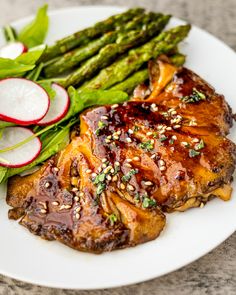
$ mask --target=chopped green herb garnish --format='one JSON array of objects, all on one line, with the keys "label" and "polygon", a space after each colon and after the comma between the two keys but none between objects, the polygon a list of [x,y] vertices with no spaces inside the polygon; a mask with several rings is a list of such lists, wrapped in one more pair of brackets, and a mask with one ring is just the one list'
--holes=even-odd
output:
[{"label": "chopped green herb garnish", "polygon": [[163,136],[159,138],[159,141],[162,142],[168,139],[166,136]]},{"label": "chopped green herb garnish", "polygon": [[107,124],[105,122],[101,121],[98,122],[98,127],[95,132],[96,135],[98,136],[99,135],[101,130],[107,126]]},{"label": "chopped green herb garnish", "polygon": [[117,223],[118,218],[117,217],[113,212],[112,214],[108,216],[108,218],[110,222],[111,226],[113,226],[116,221]]},{"label": "chopped green herb garnish", "polygon": [[192,94],[188,95],[190,96],[185,96],[181,98],[182,101],[186,103],[190,103],[199,102],[201,100],[205,100],[206,98],[205,94],[199,91],[195,88],[193,88]]},{"label": "chopped green herb garnish", "polygon": [[127,174],[122,177],[122,181],[124,182],[128,182],[131,178],[133,174],[134,175],[138,173],[138,169],[131,169]]},{"label": "chopped green herb garnish", "polygon": [[190,149],[189,152],[189,157],[193,158],[194,157],[199,155],[201,153],[193,149]]},{"label": "chopped green herb garnish", "polygon": [[138,203],[139,201],[140,203],[140,194],[138,193],[136,193],[134,199],[134,201]]},{"label": "chopped green herb garnish", "polygon": [[203,149],[205,145],[203,140],[201,139],[199,143],[195,145],[195,149],[198,150],[202,149],[202,147]]},{"label": "chopped green herb garnish", "polygon": [[153,150],[154,146],[152,142],[149,140],[146,142],[140,143],[140,147],[145,150],[149,151]]},{"label": "chopped green herb garnish", "polygon": [[134,128],[134,130],[132,131],[137,132],[140,128],[139,127],[135,125]]},{"label": "chopped green herb garnish", "polygon": [[100,182],[97,187],[96,194],[99,195],[105,190],[106,184],[102,182]]},{"label": "chopped green herb garnish", "polygon": [[157,205],[157,202],[153,199],[148,198],[146,195],[143,199],[142,204],[143,208],[147,208],[154,207]]},{"label": "chopped green herb garnish", "polygon": [[93,180],[94,184],[97,184],[101,182],[105,181],[106,175],[105,173],[100,173],[102,174],[98,174],[94,180],[94,182]]},{"label": "chopped green herb garnish", "polygon": [[169,141],[170,144],[173,144],[174,143],[174,139],[172,137]]}]

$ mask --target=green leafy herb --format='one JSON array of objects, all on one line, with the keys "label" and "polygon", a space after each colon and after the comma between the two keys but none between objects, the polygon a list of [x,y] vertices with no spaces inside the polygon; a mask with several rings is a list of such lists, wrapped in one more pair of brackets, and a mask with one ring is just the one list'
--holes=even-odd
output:
[{"label": "green leafy herb", "polygon": [[195,147],[195,150],[199,150],[203,148],[204,148],[205,145],[203,140],[201,139],[199,143],[195,145],[194,149]]},{"label": "green leafy herb", "polygon": [[134,131],[135,132],[139,131],[140,128],[136,125],[135,124],[133,132]]},{"label": "green leafy herb", "polygon": [[173,144],[174,143],[174,139],[172,137],[169,141],[170,144]]},{"label": "green leafy herb", "polygon": [[118,219],[116,215],[113,213],[109,215],[108,218],[110,222],[111,226],[112,226],[116,223]]},{"label": "green leafy herb", "polygon": [[152,142],[150,141],[152,140],[149,140],[146,142],[139,143],[141,144],[139,146],[143,149],[149,151],[153,150],[154,146]]},{"label": "green leafy herb", "polygon": [[153,199],[148,198],[150,197],[144,196],[142,202],[142,206],[145,208],[155,207],[157,204],[157,202]]},{"label": "green leafy herb", "polygon": [[200,152],[193,150],[195,149],[190,149],[189,152],[189,157],[193,158],[194,157],[198,156],[200,153]]},{"label": "green leafy herb", "polygon": [[105,182],[106,178],[106,174],[105,173],[101,173],[97,175],[93,181],[93,182],[97,187],[96,191],[96,195],[98,196],[104,191],[106,186]]},{"label": "green leafy herb", "polygon": [[42,44],[42,45],[37,46],[29,50],[29,51],[22,54],[15,59],[15,61],[16,61],[23,64],[28,65],[33,65],[37,63],[42,55],[46,48],[46,45]]},{"label": "green leafy herb", "polygon": [[98,174],[94,180],[94,184],[99,184],[100,182],[104,182],[106,177],[106,174],[104,173],[100,173],[102,174]]},{"label": "green leafy herb", "polygon": [[35,66],[36,65],[32,65],[22,64],[12,59],[0,58],[0,79],[11,77],[14,77],[21,76],[28,71],[33,69]]},{"label": "green leafy herb", "polygon": [[24,27],[20,33],[19,32],[18,40],[20,41],[28,47],[30,48],[38,45],[43,43],[47,34],[48,30],[49,20],[47,13],[47,9],[48,7],[49,6],[45,5],[39,9],[35,18],[31,23]]},{"label": "green leafy herb", "polygon": [[122,181],[125,182],[131,181],[130,180],[133,174],[134,175],[138,173],[138,169],[131,169],[127,174],[122,177]]},{"label": "green leafy herb", "polygon": [[201,100],[205,100],[206,98],[205,94],[199,91],[195,88],[193,88],[192,94],[188,95],[190,96],[185,96],[181,98],[182,101],[186,103],[193,103],[201,101]]}]

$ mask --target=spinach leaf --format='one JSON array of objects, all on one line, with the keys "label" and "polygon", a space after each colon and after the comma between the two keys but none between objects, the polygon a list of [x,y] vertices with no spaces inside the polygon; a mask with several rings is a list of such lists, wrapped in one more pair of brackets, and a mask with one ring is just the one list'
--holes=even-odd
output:
[{"label": "spinach leaf", "polygon": [[1,58],[0,59],[0,79],[10,77],[16,77],[21,76],[26,72],[33,69],[35,66],[36,65],[31,65],[23,64],[11,59]]},{"label": "spinach leaf", "polygon": [[24,44],[29,48],[36,46],[43,43],[48,31],[49,19],[47,13],[47,11],[48,5],[44,5],[39,9],[35,18],[31,23],[24,27],[20,33],[19,32],[18,40],[22,42]]},{"label": "spinach leaf", "polygon": [[0,129],[11,126],[14,126],[15,124],[10,122],[2,121],[0,119]]},{"label": "spinach leaf", "polygon": [[22,54],[14,60],[22,64],[28,65],[32,65],[37,63],[39,59],[45,50],[46,49],[46,45],[42,45],[44,44],[37,46],[31,49],[27,52]]}]

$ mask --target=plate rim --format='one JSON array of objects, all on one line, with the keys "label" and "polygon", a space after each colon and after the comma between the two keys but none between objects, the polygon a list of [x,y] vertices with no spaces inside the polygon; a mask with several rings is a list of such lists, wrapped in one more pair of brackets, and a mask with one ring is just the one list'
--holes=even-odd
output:
[{"label": "plate rim", "polygon": [[[168,272],[163,271],[158,275],[153,274],[153,276],[148,275],[142,279],[136,279],[130,280],[128,279],[121,284],[119,283],[112,283],[104,285],[99,284],[99,287],[92,286],[84,288],[72,286],[65,287],[65,284],[50,284],[46,282],[40,281],[40,279],[36,282],[32,280],[24,278],[23,276],[19,275],[9,274],[9,272],[5,272],[0,269],[0,274],[23,282],[44,287],[57,288],[61,288],[69,290],[94,290],[107,289],[121,287],[135,284],[155,279],[171,273],[176,271],[194,262],[207,254],[212,251],[216,248],[232,235],[236,230],[236,223],[235,227],[232,231],[226,238],[222,238],[218,244],[213,246],[209,245],[206,250],[195,256],[194,258],[192,257],[180,266],[177,266]],[[76,6],[62,7],[57,9],[49,10],[48,14],[51,17],[58,14],[71,11],[79,8],[88,9],[102,8],[107,9],[114,9],[118,12],[129,8],[125,6],[109,5],[78,5]],[[191,22],[191,26],[207,36],[213,39],[226,49],[231,51],[236,56],[236,51],[227,44],[219,38],[201,28],[197,26]],[[16,27],[27,21],[30,21],[35,15],[30,15],[25,17],[21,18],[10,23],[12,25]],[[172,16],[172,20],[173,19],[186,23],[183,19]]]}]

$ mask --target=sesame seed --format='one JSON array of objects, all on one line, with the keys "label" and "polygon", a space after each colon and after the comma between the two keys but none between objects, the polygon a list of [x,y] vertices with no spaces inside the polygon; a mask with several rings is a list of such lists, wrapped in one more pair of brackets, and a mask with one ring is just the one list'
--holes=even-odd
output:
[{"label": "sesame seed", "polygon": [[60,171],[59,170],[59,168],[55,167],[52,169],[56,172]]},{"label": "sesame seed", "polygon": [[133,134],[135,132],[131,129],[129,129],[128,132],[129,134]]},{"label": "sesame seed", "polygon": [[44,214],[47,212],[45,209],[41,209],[40,212]]},{"label": "sesame seed", "polygon": [[166,128],[167,131],[171,131],[172,130],[172,126],[171,128],[170,126]]},{"label": "sesame seed", "polygon": [[110,107],[113,109],[114,109],[118,107],[120,105],[117,104],[115,104]]},{"label": "sesame seed", "polygon": [[151,159],[155,159],[156,157],[156,155],[154,153],[151,157]]},{"label": "sesame seed", "polygon": [[100,117],[102,118],[101,119],[107,120],[108,118],[109,117],[104,115]]},{"label": "sesame seed", "polygon": [[59,210],[63,210],[65,207],[64,203],[63,205],[60,206]]},{"label": "sesame seed", "polygon": [[129,158],[125,160],[128,162],[128,163],[133,161],[132,160],[132,159]]},{"label": "sesame seed", "polygon": [[131,191],[134,191],[135,188],[131,185],[129,185],[131,184],[127,185],[127,189]]},{"label": "sesame seed", "polygon": [[158,111],[158,108],[155,103],[152,103],[151,106],[151,110],[155,112]]},{"label": "sesame seed", "polygon": [[125,166],[129,168],[133,167],[130,165],[132,164],[127,163],[125,163]]},{"label": "sesame seed", "polygon": [[165,166],[161,166],[159,169],[161,170],[159,171],[165,171],[166,169],[166,167]]},{"label": "sesame seed", "polygon": [[79,197],[77,196],[75,196],[74,199],[75,202],[78,202],[79,201]]},{"label": "sesame seed", "polygon": [[80,219],[80,214],[78,213],[76,213],[75,217],[77,218],[75,219]]},{"label": "sesame seed", "polygon": [[97,173],[92,173],[91,175],[94,179],[97,175]]},{"label": "sesame seed", "polygon": [[78,188],[77,187],[73,187],[72,190],[72,192],[77,192],[78,190]]},{"label": "sesame seed", "polygon": [[106,160],[108,159],[104,158],[102,159],[102,163],[104,163],[108,161]]},{"label": "sesame seed", "polygon": [[109,181],[113,178],[109,175],[106,176],[108,177],[106,177],[108,181]]},{"label": "sesame seed", "polygon": [[106,138],[105,141],[106,143],[110,143],[111,142],[110,139]]},{"label": "sesame seed", "polygon": [[175,111],[175,109],[173,108],[171,108],[167,111],[171,113],[173,111]]},{"label": "sesame seed", "polygon": [[128,137],[127,139],[126,137],[126,141],[129,143],[133,142],[132,141],[132,139]]},{"label": "sesame seed", "polygon": [[99,174],[102,170],[102,167],[99,167],[98,170]]},{"label": "sesame seed", "polygon": [[113,135],[113,139],[116,140],[120,139],[119,138],[119,136],[117,135]]},{"label": "sesame seed", "polygon": [[174,125],[173,128],[176,129],[180,128],[182,126],[180,125]]},{"label": "sesame seed", "polygon": [[107,166],[106,162],[105,164],[104,162],[102,165],[102,168],[106,168]]},{"label": "sesame seed", "polygon": [[147,186],[152,186],[154,184],[150,181],[147,181],[143,183]]},{"label": "sesame seed", "polygon": [[171,115],[176,115],[177,113],[174,109],[172,112],[171,110]]},{"label": "sesame seed", "polygon": [[91,169],[87,169],[86,172],[88,174],[92,173],[92,170]]},{"label": "sesame seed", "polygon": [[121,135],[121,131],[119,129],[116,133],[119,135]]},{"label": "sesame seed", "polygon": [[77,207],[75,210],[76,212],[80,212],[81,211],[81,207]]},{"label": "sesame seed", "polygon": [[133,157],[133,161],[140,161],[140,158],[138,156],[134,156],[136,157]]},{"label": "sesame seed", "polygon": [[112,168],[112,166],[108,166],[105,170],[104,168],[104,172],[105,174],[109,173],[109,172]]},{"label": "sesame seed", "polygon": [[125,189],[125,185],[122,183],[121,182],[120,187],[123,191]]},{"label": "sesame seed", "polygon": [[192,141],[192,142],[197,143],[199,142],[199,139],[198,138],[194,138]]},{"label": "sesame seed", "polygon": [[202,208],[206,205],[202,202],[201,201],[200,208]]},{"label": "sesame seed", "polygon": [[57,206],[60,204],[56,201],[54,201],[53,200],[52,205]]},{"label": "sesame seed", "polygon": [[45,185],[46,188],[50,187],[50,183],[48,182],[46,182]]},{"label": "sesame seed", "polygon": [[111,139],[113,137],[110,135],[106,137],[108,138],[106,139]]},{"label": "sesame seed", "polygon": [[150,131],[151,132],[147,132],[147,134],[145,135],[150,136],[154,133]]},{"label": "sesame seed", "polygon": [[164,134],[166,131],[167,130],[163,129],[159,131],[160,134]]},{"label": "sesame seed", "polygon": [[159,159],[159,165],[161,166],[165,166],[165,161],[161,159],[160,161]]},{"label": "sesame seed", "polygon": [[117,160],[114,164],[116,165],[114,166],[120,166],[120,164]]},{"label": "sesame seed", "polygon": [[173,134],[172,139],[177,140],[177,136],[175,134],[174,136]]},{"label": "sesame seed", "polygon": [[114,177],[113,175],[112,181],[114,181],[114,182],[118,180],[118,178],[116,174]]},{"label": "sesame seed", "polygon": [[163,125],[158,125],[157,128],[159,130],[161,130],[163,127]]},{"label": "sesame seed", "polygon": [[82,193],[81,191],[79,194],[80,197],[83,197],[84,195],[83,191]]},{"label": "sesame seed", "polygon": [[197,122],[193,120],[192,119],[189,123],[189,126],[197,126]]},{"label": "sesame seed", "polygon": [[64,205],[65,210],[66,209],[70,209],[71,207],[71,205]]},{"label": "sesame seed", "polygon": [[114,169],[113,167],[110,171],[112,174],[116,171]]},{"label": "sesame seed", "polygon": [[40,202],[38,203],[44,207],[44,209],[47,209],[47,206],[45,202]]},{"label": "sesame seed", "polygon": [[180,143],[184,146],[188,146],[189,145],[188,142],[182,142]]},{"label": "sesame seed", "polygon": [[149,141],[152,143],[150,144],[154,144],[155,142],[155,140],[153,139]]}]

